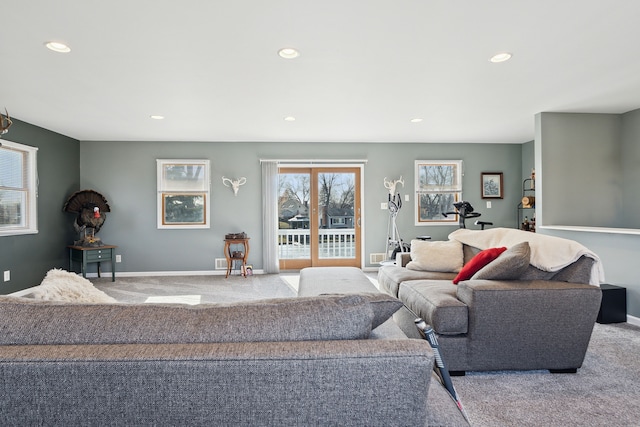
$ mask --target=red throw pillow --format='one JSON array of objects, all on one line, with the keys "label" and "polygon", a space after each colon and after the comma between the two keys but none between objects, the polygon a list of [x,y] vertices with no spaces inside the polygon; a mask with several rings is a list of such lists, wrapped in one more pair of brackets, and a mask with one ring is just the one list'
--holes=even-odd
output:
[{"label": "red throw pillow", "polygon": [[491,248],[483,250],[474,256],[461,270],[453,280],[453,284],[458,284],[458,282],[470,279],[474,274],[494,260],[503,252],[508,249],[505,247],[498,247],[496,248]]}]

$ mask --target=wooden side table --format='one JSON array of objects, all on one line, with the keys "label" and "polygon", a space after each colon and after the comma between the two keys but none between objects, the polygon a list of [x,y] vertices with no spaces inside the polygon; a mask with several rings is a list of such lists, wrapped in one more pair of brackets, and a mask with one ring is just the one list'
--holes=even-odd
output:
[{"label": "wooden side table", "polygon": [[74,261],[81,263],[81,272],[84,278],[86,278],[86,272],[87,264],[92,263],[97,263],[98,277],[101,277],[100,267],[100,263],[104,261],[110,261],[112,268],[112,281],[115,281],[115,249],[118,246],[110,245],[106,245],[98,247],[91,247],[77,246],[69,245],[69,271],[74,271],[73,266]]},{"label": "wooden side table", "polygon": [[[234,261],[242,261],[242,275],[246,278],[246,264],[249,252],[249,238],[243,238],[241,239],[225,239],[225,244],[224,251],[227,262],[227,266],[226,279],[230,275],[233,265]],[[238,252],[236,251],[232,251],[231,245],[242,245],[243,247],[242,256],[236,255],[232,252]]]}]

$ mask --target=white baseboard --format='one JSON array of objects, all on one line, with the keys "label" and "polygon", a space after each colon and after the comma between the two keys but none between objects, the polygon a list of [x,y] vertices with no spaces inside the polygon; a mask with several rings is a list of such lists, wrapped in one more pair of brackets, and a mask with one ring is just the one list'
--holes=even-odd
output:
[{"label": "white baseboard", "polygon": [[32,287],[24,289],[8,294],[10,296],[15,296],[19,297],[27,295],[32,292],[32,289],[36,287],[35,286],[33,287]]},{"label": "white baseboard", "polygon": [[[154,271],[132,272],[116,272],[115,277],[132,277],[155,276],[196,276],[219,275],[226,275],[226,271],[215,270],[195,271]],[[101,273],[101,278],[106,278],[111,277],[111,271]],[[97,273],[87,273],[87,278],[96,278],[98,277]],[[253,269],[253,274],[264,274],[264,270],[257,270]],[[237,272],[237,270],[232,270],[232,274]]]},{"label": "white baseboard", "polygon": [[640,326],[640,318],[634,316],[628,315],[627,316],[627,323],[632,324],[630,325]]}]

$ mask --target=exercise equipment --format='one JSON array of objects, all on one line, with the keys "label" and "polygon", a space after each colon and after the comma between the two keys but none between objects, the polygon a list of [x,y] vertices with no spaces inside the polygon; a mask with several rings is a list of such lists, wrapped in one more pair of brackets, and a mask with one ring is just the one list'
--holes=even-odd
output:
[{"label": "exercise equipment", "polygon": [[[445,212],[441,214],[446,217],[451,214],[458,215],[458,222],[460,228],[466,228],[466,220],[470,218],[476,218],[481,216],[481,213],[475,212],[473,206],[469,202],[465,201],[461,201],[453,204],[455,211],[453,212]],[[480,226],[482,231],[486,225],[493,225],[493,223],[484,221],[477,220],[473,223]]]},{"label": "exercise equipment", "polygon": [[388,199],[389,220],[388,221],[387,253],[388,259],[395,262],[396,256],[398,252],[410,252],[410,244],[404,243],[400,235],[396,222],[397,215],[402,206],[402,202],[400,194],[398,192],[397,196],[389,194]]}]

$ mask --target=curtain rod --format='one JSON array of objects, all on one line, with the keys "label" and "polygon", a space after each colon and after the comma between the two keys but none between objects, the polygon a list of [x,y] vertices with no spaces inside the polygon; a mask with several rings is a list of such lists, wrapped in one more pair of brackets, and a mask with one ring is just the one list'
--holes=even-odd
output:
[{"label": "curtain rod", "polygon": [[314,164],[339,163],[366,163],[369,161],[366,159],[314,159],[312,160],[308,159],[260,159],[260,163],[267,162],[275,162],[279,164],[284,163],[291,163]]}]

